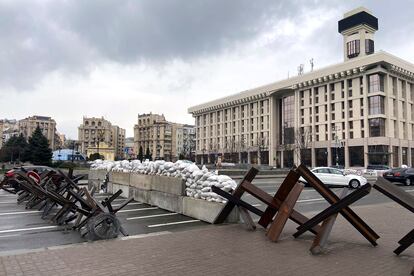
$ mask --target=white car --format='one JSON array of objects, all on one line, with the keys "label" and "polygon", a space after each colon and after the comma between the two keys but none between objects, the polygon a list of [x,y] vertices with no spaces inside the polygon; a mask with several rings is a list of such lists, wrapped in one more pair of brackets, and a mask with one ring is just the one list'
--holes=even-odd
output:
[{"label": "white car", "polygon": [[[355,189],[363,185],[367,184],[367,178],[353,174],[349,174],[345,175],[343,171],[339,169],[326,167],[318,167],[311,170],[312,173],[320,179],[323,183],[327,185],[344,186],[348,186]],[[299,181],[306,183],[305,179],[301,177]]]}]

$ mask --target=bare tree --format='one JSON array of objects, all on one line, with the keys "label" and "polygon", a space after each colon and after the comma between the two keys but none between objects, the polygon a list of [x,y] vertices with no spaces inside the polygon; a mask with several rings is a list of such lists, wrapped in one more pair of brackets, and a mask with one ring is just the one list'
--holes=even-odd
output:
[{"label": "bare tree", "polygon": [[297,158],[298,164],[302,163],[302,158],[305,150],[309,148],[311,144],[312,140],[312,135],[311,128],[309,127],[305,127],[303,128],[299,128],[295,129],[295,143],[293,147],[293,149]]},{"label": "bare tree", "polygon": [[230,155],[230,161],[233,162],[234,162],[233,157],[234,153],[238,152],[237,151],[237,147],[235,139],[234,139],[230,137],[229,139],[226,139],[224,148],[224,152]]}]

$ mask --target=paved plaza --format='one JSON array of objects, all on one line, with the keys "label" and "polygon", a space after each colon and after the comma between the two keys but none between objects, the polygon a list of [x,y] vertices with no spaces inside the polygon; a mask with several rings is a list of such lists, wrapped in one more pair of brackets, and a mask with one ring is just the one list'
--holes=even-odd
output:
[{"label": "paved plaza", "polygon": [[47,248],[13,254],[0,257],[0,275],[171,275],[320,275],[409,275],[414,263],[414,247],[409,248],[399,257],[392,252],[397,246],[397,241],[412,228],[413,217],[411,213],[394,203],[384,203],[370,206],[357,206],[353,208],[381,236],[378,247],[373,247],[346,221],[340,216],[334,228],[327,251],[324,255],[314,256],[308,252],[313,238],[310,234],[298,239],[291,237],[295,230],[295,225],[289,222],[278,243],[272,243],[266,237],[263,228],[252,232],[245,230],[242,225],[209,226],[173,233],[168,231],[114,240]]}]

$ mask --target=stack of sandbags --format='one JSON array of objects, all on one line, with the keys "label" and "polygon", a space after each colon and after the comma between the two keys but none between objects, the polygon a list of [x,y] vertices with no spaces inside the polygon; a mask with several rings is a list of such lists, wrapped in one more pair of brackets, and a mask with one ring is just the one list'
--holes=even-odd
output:
[{"label": "stack of sandbags", "polygon": [[111,171],[115,164],[113,161],[109,161],[98,159],[96,160],[91,162],[91,164],[90,168],[93,170],[102,170]]},{"label": "stack of sandbags", "polygon": [[150,175],[157,175],[171,177],[180,177],[185,181],[186,187],[186,195],[194,198],[217,202],[226,202],[226,200],[211,191],[211,186],[216,186],[227,192],[230,192],[235,189],[238,184],[228,176],[224,175],[218,175],[216,171],[209,171],[204,165],[201,169],[193,163],[182,161],[180,160],[176,162],[167,162],[163,160],[152,161],[146,160],[142,162],[138,160],[128,161],[129,160],[117,161],[108,161],[96,160],[91,165],[91,169],[102,169],[111,170],[119,172],[129,172]]}]

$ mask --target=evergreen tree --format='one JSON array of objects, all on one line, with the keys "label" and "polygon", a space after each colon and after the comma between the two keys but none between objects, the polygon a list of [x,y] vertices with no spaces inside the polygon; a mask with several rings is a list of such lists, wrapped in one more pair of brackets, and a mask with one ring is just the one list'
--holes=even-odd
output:
[{"label": "evergreen tree", "polygon": [[6,162],[9,161],[26,161],[27,159],[25,155],[28,145],[25,139],[21,133],[20,136],[14,136],[9,139],[3,146],[0,151],[0,161]]},{"label": "evergreen tree", "polygon": [[145,157],[145,159],[149,159],[151,162],[152,158],[152,157],[149,150],[149,147],[147,147]]},{"label": "evergreen tree", "polygon": [[52,151],[49,147],[49,144],[47,139],[42,133],[39,127],[39,125],[35,130],[32,135],[29,139],[29,142],[27,154],[27,159],[36,165],[50,165],[52,156]]},{"label": "evergreen tree", "polygon": [[143,154],[143,149],[141,145],[139,148],[138,156],[137,157],[139,161],[140,159],[141,163],[144,157]]},{"label": "evergreen tree", "polygon": [[27,152],[28,150],[28,144],[22,133],[17,137],[16,142],[16,148],[18,157],[20,161],[24,161],[23,162],[28,160]]}]

